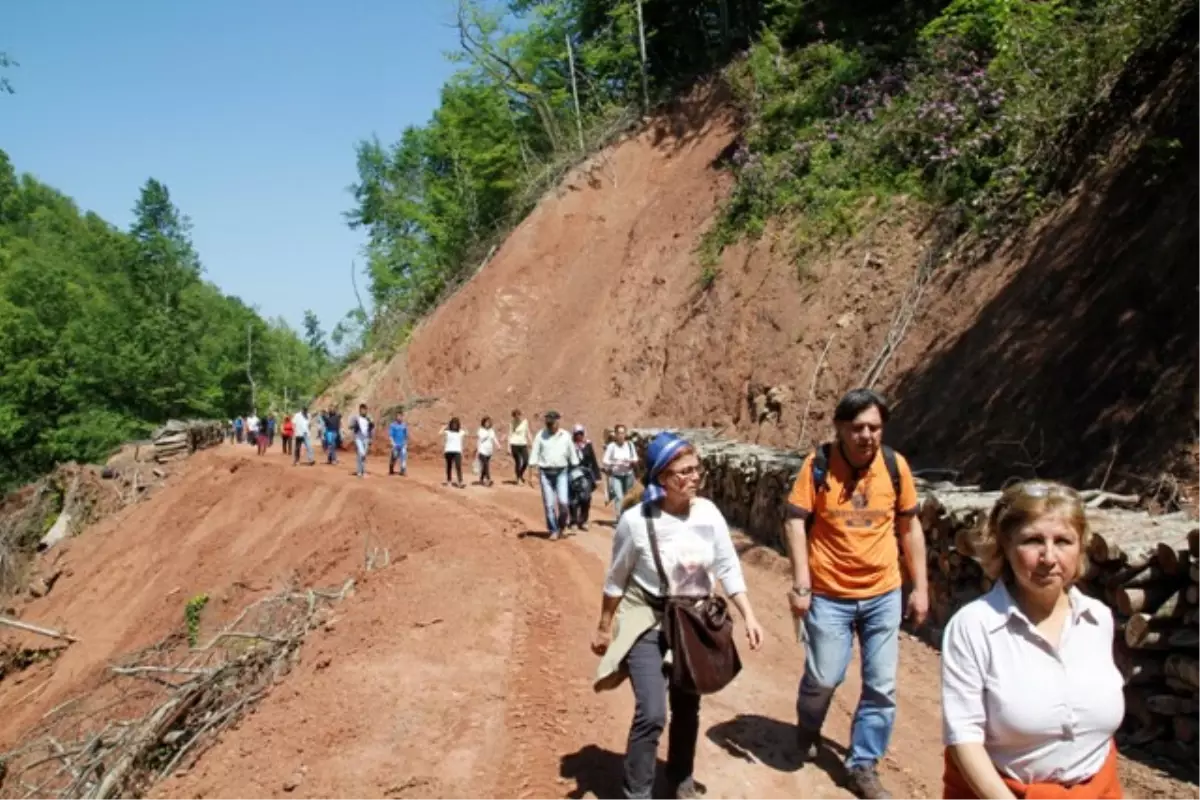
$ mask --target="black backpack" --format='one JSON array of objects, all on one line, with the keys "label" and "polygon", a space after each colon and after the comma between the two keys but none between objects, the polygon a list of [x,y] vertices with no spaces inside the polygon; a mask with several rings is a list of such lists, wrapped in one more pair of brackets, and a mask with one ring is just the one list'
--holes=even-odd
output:
[{"label": "black backpack", "polygon": [[[812,470],[815,491],[818,493],[829,490],[827,479],[832,451],[832,444],[827,442],[815,451],[812,456],[813,461]],[[900,495],[900,475],[895,451],[886,445],[882,445],[883,459],[893,487],[897,512],[899,511]]]}]

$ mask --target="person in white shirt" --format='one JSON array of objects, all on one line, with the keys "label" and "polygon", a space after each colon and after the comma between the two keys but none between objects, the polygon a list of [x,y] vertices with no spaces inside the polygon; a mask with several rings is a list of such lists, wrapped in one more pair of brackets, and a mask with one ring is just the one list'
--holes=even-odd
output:
[{"label": "person in white shirt", "polygon": [[545,413],[545,426],[534,439],[530,462],[538,471],[550,540],[558,540],[566,528],[569,512],[569,468],[579,464],[579,458],[570,433],[559,428],[560,414],[553,409]]},{"label": "person in white shirt", "polygon": [[260,421],[255,412],[253,411],[246,419],[246,439],[249,444],[257,447],[257,437]]},{"label": "person in white shirt", "polygon": [[357,415],[350,420],[350,428],[354,439],[356,451],[356,473],[359,478],[365,477],[366,460],[369,450],[370,442],[373,435],[374,423],[367,414],[368,408],[366,404],[360,404]]},{"label": "person in white shirt", "polygon": [[301,444],[306,449],[309,466],[316,465],[310,439],[310,423],[307,408],[303,408],[292,417],[293,435],[292,451],[293,455],[293,466],[299,462]]},{"label": "person in white shirt", "polygon": [[[443,449],[446,465],[446,479],[443,485],[447,486],[452,485],[458,488],[464,488],[462,473],[462,457],[464,446],[465,433],[461,428],[461,423],[458,417],[453,417],[446,426],[441,429],[440,434],[444,439],[444,445]],[[451,483],[451,472],[453,466],[457,473],[457,483]]]},{"label": "person in white shirt", "polygon": [[[662,433],[647,448],[646,494],[621,516],[614,536],[611,560],[604,586],[600,617],[591,650],[602,657],[594,687],[597,691],[616,687],[628,676],[634,693],[635,707],[624,762],[624,797],[652,797],[659,743],[670,710],[666,774],[671,790],[665,797],[692,798],[703,795],[693,776],[699,725],[700,695],[671,685],[663,662],[669,647],[661,626],[664,595],[703,598],[713,596],[718,579],[742,617],[750,649],[760,648],[764,634],[750,603],[741,567],[724,518],[713,502],[697,496],[703,469],[691,444],[671,433]],[[616,616],[616,641],[612,635]]]},{"label": "person in white shirt", "polygon": [[494,453],[498,438],[496,433],[492,426],[491,416],[485,416],[481,421],[477,434],[476,451],[479,463],[480,485],[487,486],[493,485],[490,473],[490,461]]},{"label": "person in white shirt", "polygon": [[610,496],[618,517],[622,514],[625,496],[632,490],[635,478],[634,469],[638,461],[637,451],[633,443],[627,439],[627,430],[625,425],[619,423],[614,430],[614,441],[609,442],[605,448],[602,459],[602,466],[608,474]]},{"label": "person in white shirt", "polygon": [[1114,618],[1108,606],[1083,594],[1074,584],[1085,570],[1089,532],[1083,503],[1074,489],[1049,481],[1030,481],[1008,488],[995,504],[978,545],[982,565],[996,582],[988,594],[965,605],[952,617],[944,633],[942,653],[942,693],[945,754],[945,797],[987,797],[1062,796],[1103,797],[1121,797],[1113,737],[1124,716],[1123,678],[1113,659]]},{"label": "person in white shirt", "polygon": [[525,473],[529,464],[529,424],[519,409],[513,409],[508,439],[508,443],[514,463],[516,485],[521,485],[525,479]]}]

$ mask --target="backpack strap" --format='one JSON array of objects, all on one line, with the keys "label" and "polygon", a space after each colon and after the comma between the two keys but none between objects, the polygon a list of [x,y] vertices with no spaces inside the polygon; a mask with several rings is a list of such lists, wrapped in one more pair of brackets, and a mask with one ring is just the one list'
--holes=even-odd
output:
[{"label": "backpack strap", "polygon": [[901,482],[899,469],[895,450],[883,444],[882,449],[883,459],[893,487],[895,500],[895,511],[900,512],[900,486]]},{"label": "backpack strap", "polygon": [[812,534],[812,526],[816,522],[817,514],[817,495],[829,491],[829,458],[833,456],[833,445],[827,442],[822,445],[812,452],[812,510],[804,520],[804,529]]},{"label": "backpack strap", "polygon": [[832,448],[831,442],[823,444],[812,453],[812,471],[815,493],[817,494],[828,489],[827,479]]}]

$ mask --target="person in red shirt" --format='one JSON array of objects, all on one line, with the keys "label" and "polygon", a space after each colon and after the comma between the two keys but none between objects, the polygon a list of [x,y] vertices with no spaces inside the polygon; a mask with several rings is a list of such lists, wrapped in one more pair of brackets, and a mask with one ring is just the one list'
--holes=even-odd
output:
[{"label": "person in red shirt", "polygon": [[292,442],[294,434],[294,426],[291,417],[285,417],[281,427],[281,431],[282,449],[284,454],[291,454],[292,450]]}]

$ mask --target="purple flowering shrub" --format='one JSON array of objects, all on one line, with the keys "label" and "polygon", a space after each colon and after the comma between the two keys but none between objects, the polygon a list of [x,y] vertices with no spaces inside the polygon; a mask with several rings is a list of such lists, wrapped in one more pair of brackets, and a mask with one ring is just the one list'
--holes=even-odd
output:
[{"label": "purple flowering shrub", "polygon": [[1106,93],[1127,59],[1140,48],[1149,47],[1186,5],[1183,0],[955,0],[923,30],[917,50],[901,60],[882,61],[844,44],[818,40],[789,52],[769,29],[727,75],[748,122],[731,161],[739,179],[719,219],[703,240],[702,258],[714,264],[722,248],[744,234],[759,235],[771,216],[784,216],[795,233],[798,256],[854,233],[858,224],[890,197],[904,193],[937,208],[954,207],[978,231],[992,236],[1027,221],[1057,199],[1053,189],[1059,144],[1068,138],[1073,125],[1106,100]]}]

